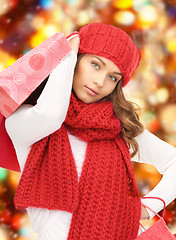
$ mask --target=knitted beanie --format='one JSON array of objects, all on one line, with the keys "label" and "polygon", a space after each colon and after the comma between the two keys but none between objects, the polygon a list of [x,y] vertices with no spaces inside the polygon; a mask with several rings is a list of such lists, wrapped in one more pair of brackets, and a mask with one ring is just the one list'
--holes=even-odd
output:
[{"label": "knitted beanie", "polygon": [[79,53],[85,53],[97,55],[104,57],[110,60],[115,63],[120,70],[123,76],[123,88],[127,84],[131,77],[134,71],[138,67],[140,60],[140,53],[133,41],[131,39],[129,35],[119,28],[114,26],[101,23],[90,23],[80,28],[79,32],[80,40]]}]

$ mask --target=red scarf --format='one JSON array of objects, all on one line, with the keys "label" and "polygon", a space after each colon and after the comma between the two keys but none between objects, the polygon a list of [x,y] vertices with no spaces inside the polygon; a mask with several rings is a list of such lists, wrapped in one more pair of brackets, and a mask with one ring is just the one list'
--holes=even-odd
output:
[{"label": "red scarf", "polygon": [[[118,239],[131,240],[136,238],[139,226],[139,222],[141,213],[141,204],[139,194],[134,177],[129,150],[126,144],[121,137],[121,125],[114,113],[112,103],[107,101],[90,104],[85,104],[79,100],[72,94],[68,113],[65,121],[61,128],[52,134],[37,142],[32,147],[25,165],[17,190],[14,201],[17,209],[24,209],[30,206],[42,208],[63,210],[73,213],[68,240],[94,240],[113,240]],[[84,162],[80,179],[78,183],[78,176],[67,133],[67,130],[88,143]]]}]

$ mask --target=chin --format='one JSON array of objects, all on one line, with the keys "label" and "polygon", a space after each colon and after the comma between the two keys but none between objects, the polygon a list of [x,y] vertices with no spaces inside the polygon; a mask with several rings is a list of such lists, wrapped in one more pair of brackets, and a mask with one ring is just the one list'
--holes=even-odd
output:
[{"label": "chin", "polygon": [[74,92],[75,96],[81,101],[87,104],[91,103],[89,99],[88,101],[88,98],[82,93],[78,94],[80,93]]},{"label": "chin", "polygon": [[102,99],[97,99],[93,100],[93,98],[89,96],[85,93],[82,91],[81,93],[80,91],[78,92],[73,91],[76,97],[81,101],[86,104],[89,104],[94,103],[99,101]]},{"label": "chin", "polygon": [[90,104],[93,103],[93,102],[87,99],[81,98],[79,98],[80,100],[86,104]]}]

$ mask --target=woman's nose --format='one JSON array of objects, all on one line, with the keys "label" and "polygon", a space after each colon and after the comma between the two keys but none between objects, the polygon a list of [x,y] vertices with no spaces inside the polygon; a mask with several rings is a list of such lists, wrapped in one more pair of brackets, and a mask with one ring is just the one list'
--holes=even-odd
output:
[{"label": "woman's nose", "polygon": [[105,79],[106,78],[103,74],[102,76],[98,76],[94,78],[93,82],[96,84],[100,87],[102,87],[104,85]]}]

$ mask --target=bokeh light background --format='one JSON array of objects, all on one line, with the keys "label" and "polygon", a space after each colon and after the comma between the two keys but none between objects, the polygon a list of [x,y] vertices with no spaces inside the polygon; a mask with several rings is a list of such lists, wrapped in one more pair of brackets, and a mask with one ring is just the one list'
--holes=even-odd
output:
[{"label": "bokeh light background", "polygon": [[[0,0],[0,72],[17,60],[20,55],[26,53],[52,35],[57,32],[62,32],[66,35],[78,29],[85,24],[92,22],[101,22],[110,24],[120,27],[130,35],[137,45],[141,52],[141,62],[139,68],[133,76],[131,81],[124,90],[126,97],[140,106],[141,110],[140,118],[146,128],[157,136],[176,147],[176,0],[170,0],[166,1],[158,0],[91,0],[89,1],[81,0]],[[36,234],[32,231],[30,222],[25,210],[20,212],[15,209],[13,203],[13,199],[20,176],[18,173],[0,168],[0,239],[3,240],[36,240]],[[160,180],[161,176],[154,167],[146,164],[137,164],[133,164],[138,185],[142,196],[152,189]],[[166,208],[165,220],[172,233],[176,233],[176,209],[175,200]],[[156,217],[149,221],[146,220],[142,222],[147,228],[158,219]]]}]

